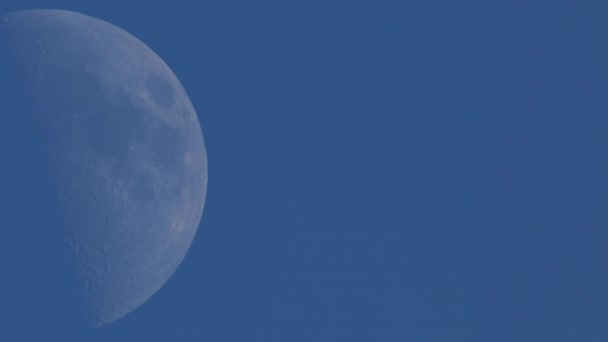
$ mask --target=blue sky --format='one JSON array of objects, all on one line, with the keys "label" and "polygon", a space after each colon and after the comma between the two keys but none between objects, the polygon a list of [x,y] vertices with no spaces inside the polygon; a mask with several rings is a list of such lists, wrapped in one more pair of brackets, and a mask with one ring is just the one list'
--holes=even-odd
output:
[{"label": "blue sky", "polygon": [[64,341],[351,341],[607,341],[608,228],[608,58],[608,5],[599,1],[332,1],[56,1],[3,0],[0,9],[53,8],[73,10],[98,17],[135,34],[166,61],[182,82],[198,112],[206,140],[209,163],[208,197],[200,230],[184,263],[161,291],[128,317],[101,329],[65,332]]}]

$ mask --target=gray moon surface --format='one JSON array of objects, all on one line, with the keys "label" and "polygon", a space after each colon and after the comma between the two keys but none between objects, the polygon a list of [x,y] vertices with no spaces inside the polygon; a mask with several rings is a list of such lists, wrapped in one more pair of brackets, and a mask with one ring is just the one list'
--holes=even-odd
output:
[{"label": "gray moon surface", "polygon": [[207,158],[201,128],[195,111],[183,87],[170,69],[150,48],[126,31],[96,18],[68,11],[52,10],[29,10],[0,15],[0,103],[2,131],[1,150],[6,167],[2,172],[4,221],[1,234],[5,245],[1,253],[4,261],[2,273],[9,293],[0,306],[6,316],[18,315],[19,310],[37,310],[48,314],[82,316],[85,323],[98,327],[121,318],[144,303],[163,286],[183,260],[196,234],[203,210],[207,184]]}]

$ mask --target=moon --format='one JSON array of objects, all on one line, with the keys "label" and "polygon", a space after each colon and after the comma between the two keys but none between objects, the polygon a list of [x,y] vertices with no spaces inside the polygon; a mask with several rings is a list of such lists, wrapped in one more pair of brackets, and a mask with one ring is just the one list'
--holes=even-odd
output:
[{"label": "moon", "polygon": [[[196,113],[184,89],[170,68],[144,43],[120,28],[90,16],[62,10],[27,10],[0,15],[0,103],[4,160],[8,168],[2,171],[2,180],[8,190],[1,195],[3,202],[13,203],[11,209],[3,208],[5,218],[1,235],[13,245],[4,248],[2,257],[17,261],[4,263],[4,276],[12,286],[6,303],[13,303],[11,316],[26,302],[47,313],[68,311],[94,327],[118,320],[144,303],[164,285],[184,258],[196,234],[203,210],[207,184],[207,160],[203,137]],[[64,305],[60,311],[53,305]],[[19,266],[20,258],[27,264]]]}]

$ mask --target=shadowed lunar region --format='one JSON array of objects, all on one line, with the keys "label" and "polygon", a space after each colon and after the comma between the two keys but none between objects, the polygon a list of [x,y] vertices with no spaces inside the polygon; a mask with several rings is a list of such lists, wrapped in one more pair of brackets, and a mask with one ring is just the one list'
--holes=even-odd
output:
[{"label": "shadowed lunar region", "polygon": [[203,209],[207,182],[207,164],[202,132],[194,109],[179,81],[166,64],[144,44],[128,33],[106,22],[74,12],[54,10],[29,10],[0,15],[0,150],[2,157],[0,208],[3,222],[0,228],[0,265],[2,269],[0,291],[0,323],[33,327],[37,324],[84,324],[100,326],[121,318],[145,302],[169,279],[183,259],[196,233]]}]

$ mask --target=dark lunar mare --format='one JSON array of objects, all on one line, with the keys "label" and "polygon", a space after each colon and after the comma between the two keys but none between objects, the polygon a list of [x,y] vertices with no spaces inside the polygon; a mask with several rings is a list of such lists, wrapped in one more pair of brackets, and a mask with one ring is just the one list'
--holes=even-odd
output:
[{"label": "dark lunar mare", "polygon": [[127,33],[105,22],[72,12],[39,10],[12,13],[0,17],[0,69],[1,151],[3,157],[1,207],[4,225],[0,228],[3,286],[0,290],[0,319],[17,322],[13,325],[37,323],[56,328],[65,325],[77,326],[85,318],[91,325],[101,325],[119,319],[143,303],[161,287],[173,273],[183,258],[196,232],[202,211],[207,181],[205,148],[197,117],[181,85],[165,64],[143,44]]}]

